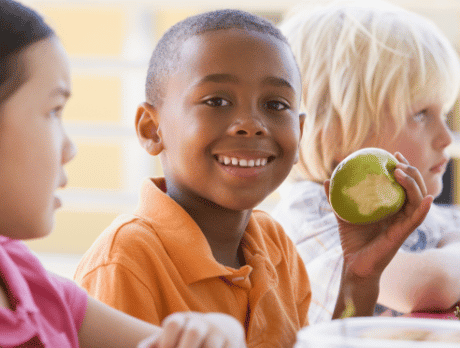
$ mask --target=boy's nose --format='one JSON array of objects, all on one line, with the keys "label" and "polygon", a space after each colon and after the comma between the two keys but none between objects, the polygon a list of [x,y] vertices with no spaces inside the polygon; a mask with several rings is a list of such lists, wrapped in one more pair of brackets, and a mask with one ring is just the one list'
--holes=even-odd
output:
[{"label": "boy's nose", "polygon": [[232,135],[237,136],[263,136],[268,133],[267,129],[263,122],[259,119],[255,117],[249,116],[237,119],[231,126],[229,130]]},{"label": "boy's nose", "polygon": [[436,146],[443,149],[450,145],[452,143],[453,139],[452,133],[445,122],[443,122],[439,130],[438,134],[434,139]]}]

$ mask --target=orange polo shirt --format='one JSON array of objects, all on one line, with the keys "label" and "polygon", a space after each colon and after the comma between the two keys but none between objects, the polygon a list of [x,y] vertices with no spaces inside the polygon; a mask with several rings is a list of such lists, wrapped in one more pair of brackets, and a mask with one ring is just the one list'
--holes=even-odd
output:
[{"label": "orange polo shirt", "polygon": [[139,318],[157,325],[169,314],[180,311],[219,312],[230,314],[239,320],[246,330],[247,343],[249,347],[293,347],[297,330],[308,324],[307,315],[311,294],[309,282],[304,265],[293,244],[276,221],[264,212],[254,210],[242,239],[242,244],[246,265],[238,269],[227,267],[217,262],[205,237],[198,226],[186,211],[166,194],[164,179],[146,179],[142,186],[139,206],[133,215],[120,215],[99,237],[83,257],[76,271],[75,279],[89,294],[113,307]]}]

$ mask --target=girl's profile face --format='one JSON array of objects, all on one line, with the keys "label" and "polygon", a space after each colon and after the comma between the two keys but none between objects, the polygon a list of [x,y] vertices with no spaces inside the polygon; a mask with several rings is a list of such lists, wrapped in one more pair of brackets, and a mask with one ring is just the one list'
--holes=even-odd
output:
[{"label": "girl's profile face", "polygon": [[0,192],[0,234],[16,239],[25,239],[45,236],[52,230],[54,219],[54,212],[61,204],[55,193],[57,189],[66,185],[67,178],[63,166],[74,157],[76,151],[74,146],[64,131],[61,117],[63,109],[69,96],[71,88],[69,66],[65,51],[57,38],[51,37],[28,46],[20,55],[26,80],[0,107],[0,163],[1,169]]}]

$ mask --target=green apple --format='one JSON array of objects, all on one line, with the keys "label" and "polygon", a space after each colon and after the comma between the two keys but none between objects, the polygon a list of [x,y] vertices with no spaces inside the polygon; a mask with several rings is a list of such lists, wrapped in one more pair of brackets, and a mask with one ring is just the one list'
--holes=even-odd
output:
[{"label": "green apple", "polygon": [[356,224],[366,224],[378,221],[399,211],[407,198],[404,190],[394,177],[394,171],[398,161],[393,155],[383,149],[375,148],[364,148],[353,153],[344,159],[335,169],[331,176],[329,194],[330,202],[332,207],[339,217],[346,221]]}]

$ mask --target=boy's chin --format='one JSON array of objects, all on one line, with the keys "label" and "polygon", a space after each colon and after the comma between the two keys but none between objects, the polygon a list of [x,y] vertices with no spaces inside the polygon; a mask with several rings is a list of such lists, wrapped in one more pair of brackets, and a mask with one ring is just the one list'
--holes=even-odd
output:
[{"label": "boy's chin", "polygon": [[442,182],[435,185],[432,186],[434,187],[427,187],[427,191],[430,196],[431,194],[434,198],[438,198],[441,194],[443,190],[443,184]]},{"label": "boy's chin", "polygon": [[255,208],[264,201],[248,200],[231,200],[233,201],[229,201],[217,203],[215,204],[224,209],[232,211],[242,211],[251,210]]}]

